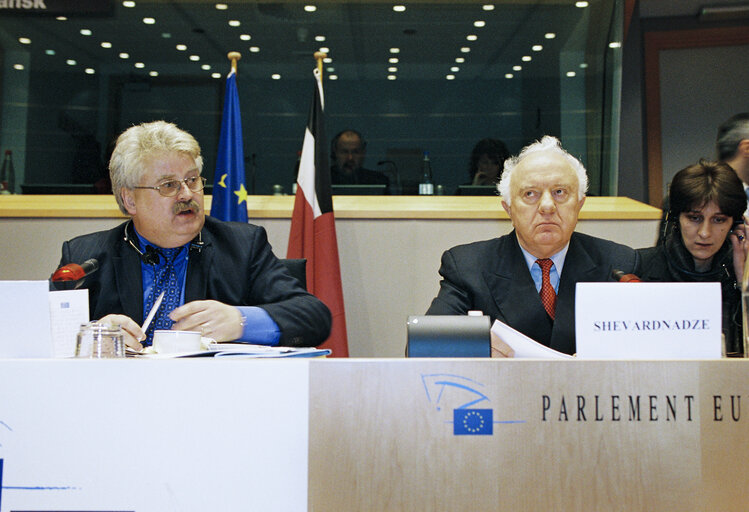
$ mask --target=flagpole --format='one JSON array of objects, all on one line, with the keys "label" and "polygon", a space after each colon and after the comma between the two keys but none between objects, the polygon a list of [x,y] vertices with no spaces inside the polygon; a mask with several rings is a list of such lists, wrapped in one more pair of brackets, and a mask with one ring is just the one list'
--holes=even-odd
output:
[{"label": "flagpole", "polygon": [[241,53],[234,51],[227,53],[228,58],[231,62],[231,72],[237,74],[237,61],[241,59]]},{"label": "flagpole", "polygon": [[314,53],[314,58],[315,58],[317,62],[317,66],[320,77],[322,80],[323,72],[323,59],[327,57],[327,54],[319,51]]}]

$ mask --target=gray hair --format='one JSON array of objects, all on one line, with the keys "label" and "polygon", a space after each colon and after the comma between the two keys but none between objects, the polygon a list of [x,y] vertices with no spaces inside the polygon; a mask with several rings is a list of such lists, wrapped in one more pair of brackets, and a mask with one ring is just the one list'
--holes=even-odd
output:
[{"label": "gray hair", "polygon": [[497,189],[503,200],[508,206],[511,205],[511,182],[513,173],[519,164],[527,157],[534,154],[545,153],[549,153],[556,154],[565,158],[573,171],[575,171],[578,181],[578,199],[582,200],[588,188],[588,179],[586,171],[582,163],[576,158],[563,149],[559,140],[552,136],[546,135],[541,140],[533,143],[523,148],[517,156],[505,160],[502,175],[499,183]]},{"label": "gray hair", "polygon": [[159,152],[176,152],[183,153],[194,159],[198,171],[202,173],[203,161],[199,144],[191,134],[179,128],[175,124],[162,121],[156,121],[132,126],[123,132],[118,138],[109,163],[109,169],[113,193],[120,209],[124,214],[128,213],[123,203],[121,192],[122,188],[131,189],[139,185],[145,171],[144,166],[145,161],[152,155]]},{"label": "gray hair", "polygon": [[749,139],[749,112],[734,115],[719,126],[716,142],[716,146],[719,160],[723,161],[731,159],[737,152],[739,143],[743,140]]}]

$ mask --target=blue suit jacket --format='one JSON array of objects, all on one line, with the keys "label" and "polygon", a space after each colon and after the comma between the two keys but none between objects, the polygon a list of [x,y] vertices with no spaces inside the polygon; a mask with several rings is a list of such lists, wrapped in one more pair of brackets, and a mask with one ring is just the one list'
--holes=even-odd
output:
[{"label": "blue suit jacket", "polygon": [[611,272],[616,269],[629,273],[634,272],[638,258],[634,250],[626,246],[580,233],[573,233],[565,260],[559,286],[554,321],[550,320],[543,306],[514,232],[499,238],[454,247],[443,254],[439,272],[442,277],[439,293],[427,311],[428,315],[464,315],[470,310],[480,310],[493,321],[498,319],[535,340],[556,350],[569,354],[575,353],[575,286],[577,282],[591,282],[612,281]]},{"label": "blue suit jacket", "polygon": [[[207,215],[201,235],[203,244],[201,251],[190,249],[185,288],[185,302],[210,299],[236,306],[258,306],[267,311],[281,330],[280,344],[287,346],[317,346],[329,336],[331,324],[330,312],[324,304],[306,291],[273,254],[264,229],[250,224],[219,221]],[[86,278],[83,287],[89,289],[90,318],[97,319],[109,314],[123,314],[140,323],[143,319],[143,298],[140,255],[125,241],[125,223],[113,229],[81,236],[63,243],[61,264],[80,263],[93,257],[99,261],[99,271]]]}]

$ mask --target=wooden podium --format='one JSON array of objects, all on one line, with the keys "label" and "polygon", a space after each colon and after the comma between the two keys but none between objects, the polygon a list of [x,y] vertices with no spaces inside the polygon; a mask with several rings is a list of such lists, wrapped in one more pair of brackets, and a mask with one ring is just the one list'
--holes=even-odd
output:
[{"label": "wooden podium", "polygon": [[749,507],[749,360],[633,362],[629,361],[412,360],[330,361],[310,365],[309,510],[495,511],[546,510],[572,511],[745,510]]}]

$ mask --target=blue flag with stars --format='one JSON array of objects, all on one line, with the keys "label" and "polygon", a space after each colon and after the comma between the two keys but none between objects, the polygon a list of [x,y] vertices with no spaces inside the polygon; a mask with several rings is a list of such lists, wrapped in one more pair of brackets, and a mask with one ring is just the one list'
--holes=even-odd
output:
[{"label": "blue flag with stars", "polygon": [[242,130],[235,68],[227,76],[224,105],[214,181],[211,211],[211,216],[226,221],[247,222],[247,191],[245,187],[245,177]]}]

